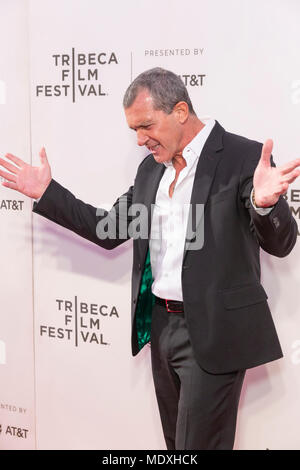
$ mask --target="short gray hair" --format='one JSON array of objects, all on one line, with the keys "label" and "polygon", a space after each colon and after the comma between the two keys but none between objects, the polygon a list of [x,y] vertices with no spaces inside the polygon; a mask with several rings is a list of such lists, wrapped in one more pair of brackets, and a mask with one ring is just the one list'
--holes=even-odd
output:
[{"label": "short gray hair", "polygon": [[172,112],[174,107],[178,102],[183,101],[188,104],[189,112],[195,115],[193,107],[185,85],[179,76],[172,72],[159,67],[157,67],[146,71],[137,76],[127,89],[124,96],[123,103],[124,109],[128,108],[132,105],[140,91],[144,89],[148,90],[153,100],[154,108],[163,111],[168,115]]}]

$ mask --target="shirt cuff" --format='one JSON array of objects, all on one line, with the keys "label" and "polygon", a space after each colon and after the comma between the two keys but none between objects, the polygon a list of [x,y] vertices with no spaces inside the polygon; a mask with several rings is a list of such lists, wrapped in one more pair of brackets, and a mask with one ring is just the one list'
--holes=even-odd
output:
[{"label": "shirt cuff", "polygon": [[272,210],[274,206],[269,207],[265,208],[261,207],[256,207],[253,203],[253,193],[254,189],[253,187],[250,196],[250,198],[251,204],[255,211],[260,215],[265,216],[263,215],[268,215]]}]

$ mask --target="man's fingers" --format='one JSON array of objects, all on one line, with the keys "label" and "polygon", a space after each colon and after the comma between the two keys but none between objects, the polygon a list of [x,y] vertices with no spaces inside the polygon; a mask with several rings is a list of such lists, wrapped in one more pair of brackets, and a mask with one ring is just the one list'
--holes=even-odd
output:
[{"label": "man's fingers", "polygon": [[261,160],[259,161],[268,166],[272,165],[271,164],[270,160],[273,147],[273,143],[272,139],[269,139],[264,143],[261,154]]},{"label": "man's fingers", "polygon": [[2,166],[11,172],[15,174],[18,174],[19,170],[20,172],[19,168],[12,164],[1,158],[0,159],[0,165]]},{"label": "man's fingers", "polygon": [[282,174],[286,174],[293,170],[297,167],[300,166],[300,159],[296,159],[294,160],[289,162],[285,164],[280,167],[280,170]]},{"label": "man's fingers", "polygon": [[289,185],[286,181],[285,183],[281,183],[278,187],[277,191],[275,193],[276,196],[280,196],[280,195],[285,193],[287,190],[289,186]]},{"label": "man's fingers", "polygon": [[16,176],[11,173],[6,172],[2,170],[0,170],[0,176],[6,179],[15,183],[16,183]]},{"label": "man's fingers", "polygon": [[45,147],[42,147],[42,148],[39,153],[41,162],[43,164],[48,163],[47,155],[46,154]]},{"label": "man's fingers", "polygon": [[294,180],[300,176],[300,170],[295,170],[284,176],[281,181],[285,183],[286,182],[290,183],[294,181]]},{"label": "man's fingers", "polygon": [[12,189],[17,190],[17,185],[14,183],[6,182],[2,182],[2,185],[8,188]]},{"label": "man's fingers", "polygon": [[19,158],[11,154],[8,153],[4,156],[8,159],[14,162],[15,164],[21,168],[25,166],[25,162]]}]

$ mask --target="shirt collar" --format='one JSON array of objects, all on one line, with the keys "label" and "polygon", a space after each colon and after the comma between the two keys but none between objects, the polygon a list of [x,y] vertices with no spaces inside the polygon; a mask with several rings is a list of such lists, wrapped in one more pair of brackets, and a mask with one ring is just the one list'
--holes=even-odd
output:
[{"label": "shirt collar", "polygon": [[[186,161],[188,167],[190,167],[200,155],[204,145],[209,135],[215,124],[215,120],[211,118],[199,118],[205,125],[198,133],[186,146],[183,150],[183,154],[182,154]],[[167,162],[163,162],[166,167],[173,166],[171,161]]]}]

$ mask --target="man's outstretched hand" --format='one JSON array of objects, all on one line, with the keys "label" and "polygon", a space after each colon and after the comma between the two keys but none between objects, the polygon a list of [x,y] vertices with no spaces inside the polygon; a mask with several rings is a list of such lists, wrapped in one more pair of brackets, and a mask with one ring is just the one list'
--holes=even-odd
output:
[{"label": "man's outstretched hand", "polygon": [[256,168],[254,175],[253,182],[255,198],[255,203],[257,207],[269,207],[276,204],[280,195],[286,192],[289,186],[300,174],[300,169],[296,168],[300,166],[300,158],[289,162],[279,167],[271,167],[271,156],[273,145],[273,140],[268,139],[263,146],[260,160]]},{"label": "man's outstretched hand", "polygon": [[[7,180],[1,184],[4,186],[16,190],[23,194],[32,198],[37,199],[41,197],[50,183],[52,178],[51,173],[51,169],[47,159],[45,148],[43,147],[39,153],[41,162],[40,167],[35,167],[28,164],[19,158],[11,154],[6,154],[5,157],[13,163],[10,163],[0,157],[0,176]],[[3,171],[2,167],[9,171]]]}]

